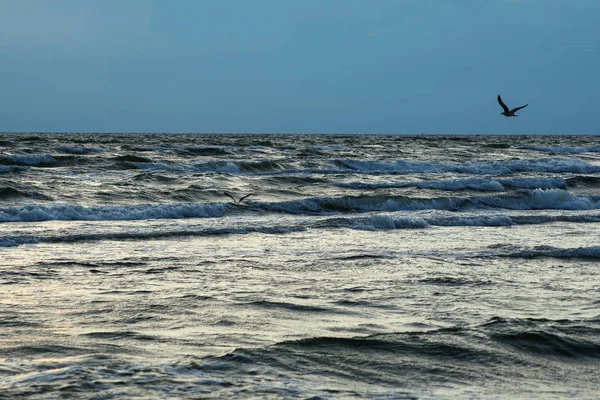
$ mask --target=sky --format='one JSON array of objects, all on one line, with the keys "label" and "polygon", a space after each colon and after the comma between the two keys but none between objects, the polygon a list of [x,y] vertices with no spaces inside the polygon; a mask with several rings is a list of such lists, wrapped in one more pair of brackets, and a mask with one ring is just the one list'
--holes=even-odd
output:
[{"label": "sky", "polygon": [[[101,132],[348,133],[551,134],[600,134],[600,0],[182,0],[0,0],[0,132]],[[496,99],[499,93],[510,108],[529,103],[518,118],[504,118]]]}]

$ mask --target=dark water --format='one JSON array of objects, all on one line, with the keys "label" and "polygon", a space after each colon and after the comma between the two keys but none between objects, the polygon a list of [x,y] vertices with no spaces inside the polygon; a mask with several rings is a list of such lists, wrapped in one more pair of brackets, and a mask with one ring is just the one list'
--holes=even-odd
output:
[{"label": "dark water", "polygon": [[[600,398],[600,223],[600,137],[247,135],[0,134],[0,398],[140,399],[145,398],[495,398]],[[237,199],[251,193],[243,202],[234,202],[224,192]]]}]

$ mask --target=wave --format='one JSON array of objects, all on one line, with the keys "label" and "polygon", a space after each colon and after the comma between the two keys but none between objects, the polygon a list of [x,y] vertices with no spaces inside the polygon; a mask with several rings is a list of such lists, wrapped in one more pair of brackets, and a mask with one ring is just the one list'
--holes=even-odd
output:
[{"label": "wave", "polygon": [[253,161],[211,161],[189,165],[174,163],[165,163],[155,162],[150,160],[141,162],[127,160],[124,164],[127,168],[162,170],[185,171],[195,171],[221,173],[237,174],[244,173],[257,173],[277,171],[286,171],[287,165],[283,163],[271,160]]},{"label": "wave", "polygon": [[502,255],[503,257],[516,258],[524,258],[528,259],[539,258],[551,258],[568,259],[572,258],[597,260],[600,259],[600,246],[583,247],[575,248],[558,248],[550,246],[537,246],[532,249],[527,249]]},{"label": "wave", "polygon": [[35,191],[33,192],[23,190],[19,190],[9,186],[3,187],[0,186],[0,200],[12,199],[21,198],[34,198],[46,200],[51,200],[51,198]]},{"label": "wave", "polygon": [[19,172],[24,170],[28,167],[10,166],[4,165],[0,165],[0,174],[6,174],[10,173]]},{"label": "wave", "polygon": [[248,303],[244,303],[245,306],[255,307],[265,309],[271,309],[287,311],[296,312],[327,312],[331,313],[340,311],[333,308],[329,308],[307,305],[278,301],[258,300],[260,301],[253,301]]},{"label": "wave", "polygon": [[220,217],[226,213],[227,205],[221,203],[207,204],[186,203],[182,204],[115,206],[85,207],[73,204],[64,204],[47,206],[43,205],[25,205],[20,207],[0,208],[0,222],[26,222],[56,220],[71,221],[77,220],[82,221],[139,220],[168,219],[197,218]]},{"label": "wave", "polygon": [[[398,196],[391,197],[373,196],[318,197],[278,202],[268,202],[248,201],[248,205],[244,206],[250,209],[291,214],[315,214],[381,212],[425,210],[465,211],[480,209],[537,210],[548,209],[579,210],[590,210],[600,208],[600,200],[593,196],[575,196],[567,191],[558,189],[540,190],[526,190],[499,196],[447,197],[429,199]],[[25,205],[20,207],[0,208],[0,222],[60,220],[123,220],[168,219],[219,217],[223,216],[230,205],[225,203],[179,203],[175,204],[144,204],[129,206],[107,206],[85,207],[76,204],[40,205]]]},{"label": "wave", "polygon": [[237,163],[239,169],[243,172],[258,172],[271,171],[286,170],[290,167],[286,164],[281,162],[270,160],[260,160],[262,161],[245,162],[241,162]]},{"label": "wave", "polygon": [[[502,348],[509,346],[513,351],[510,357],[521,356],[526,354],[544,357],[554,356],[581,359],[600,359],[600,327],[596,322],[589,320],[556,320],[525,318],[510,318],[494,317],[484,323],[468,327],[455,327],[417,332],[383,333],[351,338],[319,337],[278,343],[276,347],[312,348],[329,349],[334,352],[343,349],[362,352],[408,354],[418,357],[467,361],[470,360],[485,364],[496,362],[503,354]],[[480,341],[472,339],[480,335],[486,336],[491,340],[485,348],[479,345]]]},{"label": "wave", "polygon": [[383,215],[375,215],[367,217],[347,218],[331,218],[316,222],[312,227],[315,228],[338,228],[342,227],[351,229],[372,231],[402,229],[422,229],[431,226],[430,222],[423,218],[415,217],[395,217]]},{"label": "wave", "polygon": [[0,164],[4,164],[22,166],[40,166],[51,165],[57,161],[49,154],[39,154],[37,155],[0,155]]},{"label": "wave", "polygon": [[567,191],[559,189],[537,189],[533,190],[523,190],[505,195],[491,196],[424,198],[414,198],[402,196],[347,196],[334,198],[330,197],[316,197],[304,199],[269,203],[249,202],[253,205],[268,211],[283,212],[293,214],[315,214],[337,212],[405,211],[414,210],[435,210],[464,211],[472,209],[491,208],[517,210],[561,209],[570,210],[587,210],[600,208],[600,199],[594,196],[576,196]]},{"label": "wave", "polygon": [[123,147],[128,150],[142,152],[161,152],[172,151],[180,154],[202,156],[214,156],[231,154],[232,147],[228,146],[208,145],[202,146],[129,146]]},{"label": "wave", "polygon": [[[398,196],[394,197],[366,196],[332,198],[328,197],[316,197],[304,199],[278,202],[265,202],[249,201],[244,207],[248,209],[293,214],[309,214],[354,213],[429,210],[463,211],[483,209],[534,210],[552,209],[573,210],[590,210],[600,208],[600,201],[592,196],[575,196],[563,189],[522,191],[515,194],[495,196],[454,197],[427,199]],[[33,204],[18,207],[0,208],[0,222],[23,222],[57,220],[101,221],[106,220],[141,220],[221,217],[234,206],[227,203],[177,203],[175,204],[143,204],[128,206],[104,206],[86,207],[75,204],[41,205]],[[369,224],[375,228],[389,226],[410,226],[423,227],[424,223],[413,218],[402,220],[392,221],[382,218],[371,217]],[[478,217],[478,222],[470,222],[476,225],[510,225],[514,219],[494,216]],[[439,219],[436,224],[453,223],[451,218]],[[594,219],[588,216],[578,216],[583,219]],[[524,216],[524,220],[538,218]],[[466,217],[465,221],[476,221]]]},{"label": "wave", "polygon": [[153,170],[180,171],[197,171],[235,174],[243,172],[240,166],[232,162],[212,162],[194,165],[188,165],[173,163],[163,163],[151,161],[137,162],[139,161],[125,161],[122,165],[128,169]]},{"label": "wave", "polygon": [[181,149],[177,149],[180,154],[187,154],[197,156],[221,156],[233,154],[230,150],[225,148],[221,146],[185,146]]},{"label": "wave", "polygon": [[128,154],[129,155],[124,155],[118,156],[113,158],[114,161],[121,162],[128,162],[147,163],[152,163],[153,161],[152,159],[145,157],[141,157],[136,155],[132,155]]},{"label": "wave", "polygon": [[431,216],[425,217],[409,216],[399,217],[391,215],[375,215],[363,217],[328,218],[314,223],[310,228],[347,228],[351,229],[373,231],[401,229],[423,229],[435,226],[445,227],[456,226],[466,226],[495,227],[521,225],[533,225],[556,222],[591,223],[600,222],[600,214],[590,215],[538,215],[534,216],[524,215],[477,215],[465,216],[461,215],[443,216]]},{"label": "wave", "polygon": [[76,147],[62,146],[61,146],[56,149],[58,150],[66,153],[73,154],[84,154],[97,153],[101,153],[106,151],[104,148],[94,147],[74,146]]},{"label": "wave", "polygon": [[557,357],[573,359],[600,359],[600,331],[598,322],[591,320],[556,320],[525,318],[509,318],[495,317],[482,325],[480,329],[484,330],[492,340],[501,345],[507,345],[516,351],[543,357]]},{"label": "wave", "polygon": [[575,187],[579,186],[588,187],[600,187],[600,177],[590,176],[576,176],[567,179],[566,182],[568,186]]},{"label": "wave", "polygon": [[265,181],[280,185],[298,185],[303,186],[315,184],[321,184],[329,182],[327,179],[317,178],[313,176],[300,176],[284,175],[286,176],[279,175],[275,175],[264,178]]},{"label": "wave", "polygon": [[498,180],[502,185],[506,187],[526,189],[559,189],[566,188],[567,184],[563,178],[557,177],[523,177],[521,178],[507,178]]},{"label": "wave", "polygon": [[556,146],[535,146],[523,146],[519,148],[522,149],[531,150],[550,153],[559,153],[576,154],[590,152],[600,152],[600,146],[580,147]]},{"label": "wave", "polygon": [[7,237],[0,237],[0,247],[14,247],[25,244],[68,242],[96,241],[109,240],[113,241],[118,240],[148,240],[187,236],[205,236],[242,235],[256,233],[279,235],[297,232],[302,232],[308,229],[303,226],[296,226],[283,225],[279,226],[254,226],[225,228],[191,229],[160,230],[143,232],[137,231],[124,231],[100,233],[92,233],[50,236],[31,236],[23,235]]},{"label": "wave", "polygon": [[180,164],[171,164],[155,162],[140,162],[126,161],[122,164],[129,169],[152,170],[161,170],[182,171],[186,171],[190,170],[190,168]]},{"label": "wave", "polygon": [[[567,173],[593,174],[600,173],[600,167],[578,159],[554,158],[456,163],[402,161],[335,160],[327,163],[317,162],[300,166],[289,159],[268,159],[248,161],[232,160],[214,160],[198,163],[159,162],[146,157],[127,155],[113,158],[121,167],[143,169],[184,170],[236,174],[257,174],[262,175],[285,174],[359,174],[386,174],[391,175],[425,173],[453,173],[496,176],[520,172]],[[527,188],[541,187],[539,188],[564,187],[564,183],[558,178],[526,177],[510,179],[475,178],[435,181],[424,181],[419,185],[446,190],[454,190],[469,189],[489,191],[502,191],[504,186]],[[354,183],[357,187],[362,184]]]},{"label": "wave", "polygon": [[501,192],[506,190],[506,187],[517,188],[544,189],[565,188],[567,185],[564,179],[557,177],[542,178],[538,177],[524,178],[493,179],[477,177],[472,178],[443,180],[392,182],[375,183],[353,182],[336,184],[336,186],[348,188],[359,189],[401,188],[412,187],[427,189],[433,189],[449,191],[471,190],[480,191],[496,191]]},{"label": "wave", "polygon": [[[328,382],[337,382],[342,387],[360,387],[366,391],[388,386],[401,389],[411,385],[425,385],[429,388],[438,384],[445,388],[464,385],[490,387],[505,391],[517,385],[524,385],[515,389],[518,397],[540,396],[540,387],[547,388],[541,391],[553,398],[559,393],[553,385],[559,378],[565,394],[574,387],[594,394],[597,385],[591,380],[600,356],[600,330],[597,323],[587,320],[508,319],[496,317],[481,324],[405,332],[379,333],[363,336],[346,337],[320,336],[280,342],[270,346],[254,348],[240,348],[219,357],[206,357],[197,361],[180,364],[181,368],[199,371],[204,375],[235,376],[237,381],[245,381],[252,378],[258,369],[264,374],[271,370],[274,377],[292,382],[314,376],[322,379],[325,374]],[[396,392],[393,398],[416,398],[420,396]],[[379,396],[366,394],[347,397],[375,398]],[[553,370],[548,374],[549,361]],[[314,371],[323,371],[315,376]],[[464,393],[468,398],[473,393]],[[566,389],[563,382],[568,382]]]},{"label": "wave", "polygon": [[346,147],[343,145],[324,145],[322,146],[312,146],[311,148],[312,150],[321,151],[339,151],[344,149]]},{"label": "wave", "polygon": [[38,238],[31,236],[14,236],[12,237],[0,237],[0,247],[14,247],[25,244],[35,244],[41,242]]},{"label": "wave", "polygon": [[440,173],[444,172],[465,173],[478,175],[483,174],[498,175],[519,172],[547,172],[558,173],[562,172],[583,173],[600,173],[600,166],[596,166],[579,159],[563,158],[541,158],[537,159],[528,159],[493,161],[475,161],[463,163],[424,162],[400,160],[394,161],[336,160],[337,164],[345,168],[364,173]]},{"label": "wave", "polygon": [[[505,226],[548,223],[562,221],[585,223],[600,222],[600,214],[594,215],[556,215],[524,216],[505,215],[439,216],[422,217],[410,216],[374,215],[363,217],[346,217],[326,218],[315,222],[307,223],[303,220],[281,225],[256,225],[216,228],[190,227],[167,230],[160,228],[141,231],[137,229],[131,231],[121,228],[117,231],[50,236],[12,236],[0,238],[0,247],[8,247],[41,242],[70,242],[104,240],[145,240],[183,236],[204,236],[241,235],[253,233],[272,234],[286,234],[305,231],[309,229],[338,229],[342,228],[366,231],[381,231],[401,229],[425,229],[437,226]],[[536,248],[497,254],[495,251],[492,256],[524,258],[548,257],[565,258],[593,258],[598,256],[598,248],[574,249]],[[136,219],[131,215],[125,215],[129,220]],[[61,220],[68,220],[68,215],[63,215]],[[490,253],[484,253],[481,257],[489,257]],[[93,218],[103,217],[98,215]]]}]

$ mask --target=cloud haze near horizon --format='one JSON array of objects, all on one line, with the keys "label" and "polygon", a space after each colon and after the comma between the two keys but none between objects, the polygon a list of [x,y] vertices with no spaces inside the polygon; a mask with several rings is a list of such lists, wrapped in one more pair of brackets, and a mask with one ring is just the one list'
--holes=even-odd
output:
[{"label": "cloud haze near horizon", "polygon": [[[0,0],[0,131],[143,132],[448,133],[600,133],[599,93],[600,49],[600,3],[596,0],[468,0],[457,2],[442,0],[313,0],[293,1],[270,0],[213,2],[186,0],[171,2],[164,0],[93,1],[81,0]],[[503,118],[495,97],[500,93],[510,108],[529,103],[518,118]]]}]

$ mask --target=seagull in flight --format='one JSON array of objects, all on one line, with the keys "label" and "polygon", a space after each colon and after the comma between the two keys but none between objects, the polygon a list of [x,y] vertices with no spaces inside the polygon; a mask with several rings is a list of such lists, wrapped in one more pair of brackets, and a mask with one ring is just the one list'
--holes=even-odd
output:
[{"label": "seagull in flight", "polygon": [[234,203],[240,203],[248,197],[253,195],[253,193],[248,194],[240,198],[238,199],[240,200],[236,200],[233,195],[227,192],[223,192],[223,194],[229,197],[233,200]]},{"label": "seagull in flight", "polygon": [[517,117],[519,116],[514,113],[521,109],[527,107],[528,104],[527,104],[523,106],[517,107],[510,110],[502,100],[500,95],[499,94],[497,99],[499,104],[500,104],[504,111],[501,114],[507,117]]}]

